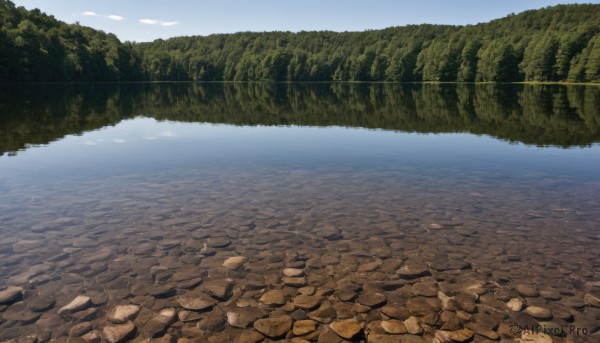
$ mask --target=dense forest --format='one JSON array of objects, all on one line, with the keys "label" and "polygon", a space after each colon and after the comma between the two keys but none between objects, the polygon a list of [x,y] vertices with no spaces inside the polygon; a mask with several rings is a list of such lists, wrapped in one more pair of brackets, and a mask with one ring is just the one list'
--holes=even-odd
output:
[{"label": "dense forest", "polygon": [[415,25],[360,32],[246,32],[175,38],[147,43],[121,43],[115,36],[78,25],[65,24],[37,10],[28,11],[6,0],[0,0],[0,14],[3,24],[0,30],[0,81],[165,81],[379,81],[402,82],[427,81],[494,82],[536,81],[600,82],[600,5],[563,5],[528,11],[489,22],[470,26]]},{"label": "dense forest", "polygon": [[297,83],[123,83],[125,84],[13,86],[0,87],[0,151],[0,155],[15,152],[37,144],[45,144],[63,137],[97,129],[139,116],[149,117],[159,120],[240,125],[260,125],[339,126],[430,133],[464,132],[489,135],[509,141],[544,146],[586,146],[600,140],[600,87],[588,87],[557,85],[447,84]]},{"label": "dense forest", "polygon": [[132,49],[132,44],[120,42],[117,36],[76,24],[69,25],[43,13],[36,9],[29,11],[6,0],[0,0],[0,81],[8,82],[102,81],[126,81],[141,80],[145,77],[141,67],[141,62]]}]

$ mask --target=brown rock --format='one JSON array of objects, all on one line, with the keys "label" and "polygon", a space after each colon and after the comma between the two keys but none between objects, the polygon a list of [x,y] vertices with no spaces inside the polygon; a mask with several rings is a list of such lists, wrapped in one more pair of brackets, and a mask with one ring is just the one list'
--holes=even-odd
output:
[{"label": "brown rock", "polygon": [[194,311],[180,310],[178,313],[178,319],[183,322],[190,322],[197,321],[203,318],[205,316],[201,313],[195,312]]},{"label": "brown rock", "polygon": [[335,310],[329,302],[323,302],[317,310],[308,313],[308,317],[311,319],[321,323],[326,324],[330,323],[334,319],[335,319],[337,314]]},{"label": "brown rock", "polygon": [[102,339],[100,332],[96,330],[89,332],[82,336],[81,338],[87,343],[100,343]]},{"label": "brown rock", "polygon": [[69,331],[69,337],[80,337],[93,330],[93,328],[92,324],[88,322],[83,322],[85,323],[80,323],[72,327]]},{"label": "brown rock", "polygon": [[413,335],[422,333],[424,331],[423,330],[419,324],[419,320],[415,317],[411,316],[403,322],[406,328],[408,333]]},{"label": "brown rock", "polygon": [[348,320],[334,321],[329,325],[332,330],[338,335],[343,338],[347,339],[351,339],[360,332],[362,328],[355,319],[346,319]]},{"label": "brown rock", "polygon": [[539,296],[539,294],[538,290],[531,286],[522,284],[518,284],[516,289],[519,294],[525,297],[535,297]]},{"label": "brown rock", "polygon": [[80,295],[75,298],[68,304],[64,306],[60,309],[58,310],[58,314],[67,313],[71,313],[83,310],[91,306],[91,298],[87,296]]},{"label": "brown rock", "polygon": [[354,300],[355,296],[356,298],[356,293],[350,290],[339,290],[334,293],[334,295],[341,301],[348,302]]},{"label": "brown rock", "polygon": [[146,325],[144,330],[147,336],[152,338],[157,337],[165,333],[169,326],[174,323],[177,319],[177,310],[173,308],[164,308],[159,311]]},{"label": "brown rock", "polygon": [[131,322],[127,322],[127,323],[108,326],[103,329],[103,336],[106,341],[110,343],[120,343],[125,341],[130,338],[134,334],[136,329],[135,325]]},{"label": "brown rock", "polygon": [[266,292],[261,296],[260,301],[268,305],[276,305],[280,306],[285,304],[286,302],[285,297],[282,291],[278,290],[270,290]]},{"label": "brown rock", "polygon": [[404,343],[427,343],[427,342],[423,337],[416,335],[406,334],[401,335],[395,336],[401,338],[401,342]]},{"label": "brown rock", "polygon": [[224,261],[223,266],[224,267],[231,270],[236,270],[243,266],[248,260],[248,258],[244,256],[233,256]]},{"label": "brown rock", "polygon": [[552,343],[553,341],[551,337],[543,333],[523,333],[521,337],[520,342],[535,343]]},{"label": "brown rock", "polygon": [[438,291],[437,295],[439,300],[440,300],[443,309],[449,311],[456,311],[460,309],[461,307],[458,303],[454,297],[452,297],[448,296],[441,291]]},{"label": "brown rock", "polygon": [[293,329],[293,333],[294,335],[299,336],[307,334],[315,331],[317,326],[316,322],[312,320],[299,320],[294,323]]},{"label": "brown rock", "polygon": [[586,295],[585,293],[584,299],[583,299],[586,305],[598,308],[600,308],[600,298],[589,293],[587,293]]},{"label": "brown rock", "polygon": [[448,337],[453,341],[458,342],[463,342],[468,341],[472,339],[474,335],[473,331],[469,329],[460,329],[462,330],[453,331],[448,333]]},{"label": "brown rock", "polygon": [[483,336],[492,340],[496,340],[500,337],[499,336],[496,332],[481,325],[476,323],[466,323],[465,327],[473,331],[477,334]]},{"label": "brown rock", "polygon": [[324,238],[331,241],[338,240],[342,238],[341,230],[335,225],[330,223],[319,223],[315,226],[314,230],[316,234],[320,237]]},{"label": "brown rock", "polygon": [[283,283],[288,286],[295,287],[302,287],[306,285],[307,284],[306,279],[305,277],[287,277],[287,276],[282,278]]},{"label": "brown rock", "polygon": [[248,327],[257,320],[266,316],[258,308],[254,307],[245,307],[237,309],[231,311],[226,314],[228,324],[233,327],[244,328]]},{"label": "brown rock", "polygon": [[380,312],[387,316],[391,318],[402,320],[406,319],[410,316],[410,312],[406,309],[401,307],[401,305],[392,304],[388,304],[380,308]]},{"label": "brown rock", "polygon": [[264,340],[264,336],[257,332],[252,330],[244,330],[234,339],[233,343],[256,343],[260,342]]},{"label": "brown rock", "polygon": [[167,298],[172,296],[176,294],[176,288],[170,285],[159,285],[153,287],[149,289],[149,294],[157,298]]},{"label": "brown rock", "polygon": [[417,283],[412,286],[412,290],[415,295],[418,296],[433,297],[437,296],[438,292],[437,288],[433,285],[428,284],[424,283]]},{"label": "brown rock", "polygon": [[5,304],[13,302],[18,300],[22,298],[23,287],[13,287],[11,286],[2,291],[0,291],[0,304]]},{"label": "brown rock", "polygon": [[304,270],[295,268],[286,268],[283,270],[283,274],[287,277],[300,277],[304,276]]},{"label": "brown rock", "polygon": [[552,312],[549,310],[541,307],[535,306],[529,306],[525,309],[524,313],[525,312],[537,319],[546,320],[553,318],[552,317]]},{"label": "brown rock", "polygon": [[429,271],[428,267],[423,265],[409,264],[410,265],[405,265],[398,270],[398,273],[401,277],[410,279],[413,278],[429,275],[431,275],[430,271]]},{"label": "brown rock", "polygon": [[546,300],[555,301],[556,301],[561,299],[561,295],[557,290],[551,289],[545,289],[547,290],[542,290],[539,292],[541,297]]},{"label": "brown rock", "polygon": [[44,312],[52,308],[55,304],[55,299],[51,296],[36,296],[27,299],[26,301],[28,309],[34,312]]},{"label": "brown rock", "polygon": [[352,306],[351,310],[352,312],[357,313],[366,313],[370,311],[371,309],[371,307],[366,306],[356,303]]},{"label": "brown rock", "polygon": [[314,295],[316,291],[316,288],[313,286],[306,286],[298,289],[298,293],[306,295]]},{"label": "brown rock", "polygon": [[272,338],[277,338],[285,335],[292,327],[292,318],[287,315],[282,315],[284,316],[270,318],[260,319],[254,322],[254,328],[261,333],[266,336]]},{"label": "brown rock", "polygon": [[222,300],[226,300],[231,297],[230,290],[232,285],[226,280],[210,280],[204,282],[201,287],[204,292],[217,299]]},{"label": "brown rock", "polygon": [[380,333],[370,332],[367,337],[367,341],[370,343],[402,343],[402,337],[400,337],[405,335],[389,335]]},{"label": "brown rock", "polygon": [[133,320],[142,308],[138,305],[130,304],[128,305],[119,305],[114,307],[108,312],[107,317],[108,315],[108,320],[114,323],[124,323]]},{"label": "brown rock", "polygon": [[484,312],[480,312],[473,315],[473,318],[476,323],[485,327],[489,329],[493,330],[497,328],[499,323],[497,319],[493,316]]},{"label": "brown rock", "polygon": [[358,303],[362,305],[372,307],[376,307],[384,304],[387,300],[387,299],[384,294],[372,292],[368,292],[360,296],[357,300]]},{"label": "brown rock", "polygon": [[214,238],[209,238],[206,243],[206,246],[212,248],[222,248],[226,247],[231,244],[231,240],[225,237],[218,237]]},{"label": "brown rock", "polygon": [[200,311],[205,310],[211,308],[219,302],[207,295],[203,293],[197,292],[190,292],[178,297],[177,302],[185,309],[196,311]]},{"label": "brown rock", "polygon": [[506,303],[506,306],[513,311],[517,312],[522,310],[523,306],[523,301],[517,298],[512,298],[511,300]]},{"label": "brown rock", "polygon": [[314,308],[319,305],[320,301],[321,301],[320,297],[316,296],[304,295],[297,295],[293,300],[293,304],[297,307],[302,309],[309,310]]},{"label": "brown rock", "polygon": [[408,331],[406,327],[402,321],[391,319],[392,320],[383,321],[381,322],[381,326],[386,333],[391,334],[404,334],[408,333]]}]

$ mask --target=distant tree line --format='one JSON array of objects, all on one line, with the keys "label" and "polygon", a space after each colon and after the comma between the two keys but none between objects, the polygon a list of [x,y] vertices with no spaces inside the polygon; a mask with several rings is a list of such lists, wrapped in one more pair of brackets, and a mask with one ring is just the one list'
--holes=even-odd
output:
[{"label": "distant tree line", "polygon": [[175,38],[147,43],[121,43],[115,36],[78,25],[68,25],[38,11],[15,7],[9,0],[0,0],[0,16],[4,23],[0,30],[0,81],[130,81],[134,80],[185,81],[388,81],[392,82],[433,81],[485,82],[544,81],[600,82],[600,5],[563,5],[528,11],[486,23],[466,26],[415,25],[360,32],[246,32]]}]

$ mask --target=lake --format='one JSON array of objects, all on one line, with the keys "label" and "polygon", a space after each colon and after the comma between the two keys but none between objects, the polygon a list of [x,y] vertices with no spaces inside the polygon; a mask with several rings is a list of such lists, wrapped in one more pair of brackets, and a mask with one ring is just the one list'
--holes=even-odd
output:
[{"label": "lake", "polygon": [[600,313],[600,87],[555,85],[307,83],[145,83],[14,86],[0,88],[0,261],[0,341],[35,336],[38,341],[82,335],[89,343],[102,336],[111,342],[158,337],[217,342],[244,342],[299,337],[310,341],[365,340],[372,342],[428,342],[452,333],[454,339],[481,341],[520,338],[523,330],[544,328],[558,342],[598,342]]}]

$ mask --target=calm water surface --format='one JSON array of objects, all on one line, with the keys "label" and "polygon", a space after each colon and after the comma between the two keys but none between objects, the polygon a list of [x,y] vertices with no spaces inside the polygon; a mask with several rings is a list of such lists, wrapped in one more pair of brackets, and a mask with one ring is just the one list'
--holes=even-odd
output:
[{"label": "calm water surface", "polygon": [[[137,329],[128,336],[135,340],[156,336],[228,341],[259,333],[279,339],[300,336],[311,341],[334,334],[328,324],[354,317],[364,327],[353,339],[375,341],[388,334],[379,321],[416,317],[421,330],[400,337],[405,340],[432,341],[439,331],[474,330],[473,341],[521,338],[513,326],[538,325],[562,329],[554,341],[599,341],[600,309],[600,87],[489,85],[271,84],[181,84],[72,85],[3,88],[0,98],[0,276],[0,289],[23,291],[0,302],[0,338],[4,340],[35,335],[41,340],[68,336],[73,328],[107,337],[116,320],[110,310],[116,305],[140,305],[128,318]],[[269,316],[295,321],[308,317],[318,322],[313,332],[295,335],[289,327],[280,332],[265,330]],[[156,312],[171,307],[178,311],[175,323],[157,324]],[[272,304],[262,295],[269,290],[281,290],[287,304]],[[215,302],[205,309],[192,308],[188,300],[207,295]],[[91,297],[80,309],[60,310],[78,295]],[[244,256],[243,265],[223,265],[231,256]],[[521,312],[506,304],[513,298],[525,303]],[[299,269],[297,278],[284,277],[284,268]],[[300,293],[311,295],[311,305],[302,304]],[[446,295],[455,297],[455,307],[442,301]]]}]

